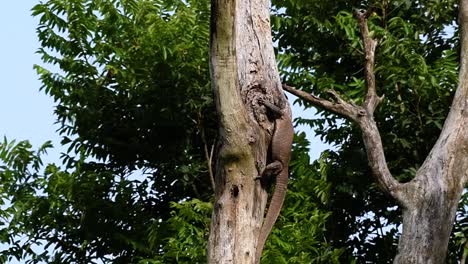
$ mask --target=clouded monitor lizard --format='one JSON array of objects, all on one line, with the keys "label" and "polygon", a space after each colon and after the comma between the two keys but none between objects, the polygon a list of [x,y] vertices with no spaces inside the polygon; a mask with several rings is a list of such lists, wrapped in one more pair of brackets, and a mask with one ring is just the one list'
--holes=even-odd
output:
[{"label": "clouded monitor lizard", "polygon": [[275,115],[275,126],[270,145],[271,161],[265,168],[261,175],[261,178],[268,177],[276,177],[275,185],[268,211],[263,223],[257,243],[255,263],[259,263],[266,240],[271,231],[273,226],[279,215],[284,202],[287,190],[288,174],[288,165],[290,158],[291,149],[294,133],[292,122],[291,111],[289,105],[286,105],[283,110],[271,103],[263,101],[261,103],[270,111]]}]

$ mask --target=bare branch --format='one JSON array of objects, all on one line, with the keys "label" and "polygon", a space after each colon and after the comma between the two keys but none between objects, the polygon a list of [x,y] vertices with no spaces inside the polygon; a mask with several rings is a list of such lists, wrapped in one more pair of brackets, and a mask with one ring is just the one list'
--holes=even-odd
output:
[{"label": "bare branch", "polygon": [[206,143],[207,142],[204,142],[204,146],[205,158],[207,162],[208,171],[211,183],[213,190],[214,193],[215,189],[215,184],[213,172],[212,167],[212,160],[213,156],[214,144],[212,145],[211,150],[212,151],[208,152],[208,147]]},{"label": "bare branch", "polygon": [[365,60],[365,74],[367,85],[367,94],[362,106],[358,106],[354,104],[347,102],[339,96],[336,92],[332,90],[327,92],[334,98],[335,103],[296,89],[293,87],[283,84],[283,89],[311,103],[315,106],[320,107],[354,121],[361,129],[370,167],[371,167],[373,174],[382,190],[386,192],[402,204],[404,204],[405,198],[404,199],[405,192],[403,189],[404,184],[399,183],[391,174],[388,168],[386,161],[381,138],[378,128],[374,119],[373,114],[377,106],[382,99],[377,96],[374,68],[375,62],[375,53],[377,42],[369,36],[369,31],[367,23],[368,12],[362,11],[356,11],[355,14],[358,20],[364,44]]},{"label": "bare branch", "polygon": [[208,151],[208,144],[206,138],[205,132],[205,128],[203,127],[201,113],[198,113],[198,117],[196,122],[198,126],[198,128],[200,132],[201,137],[204,148],[205,159],[206,159],[208,171],[213,192],[215,192],[215,187],[216,187],[215,183],[213,170],[212,163],[214,148],[214,147],[216,143],[216,139],[215,139],[210,151]]},{"label": "bare branch", "polygon": [[376,91],[375,68],[375,54],[377,41],[370,36],[367,21],[370,11],[356,10],[355,12],[359,25],[364,48],[365,60],[365,75],[367,86],[367,92],[365,100],[361,108],[368,114],[362,116],[357,122],[361,129],[370,167],[381,188],[397,199],[400,203],[404,202],[403,194],[400,187],[403,185],[397,181],[391,174],[388,168],[386,161],[381,138],[378,128],[373,117],[374,112],[377,106],[383,98],[379,98]]},{"label": "bare branch", "polygon": [[333,90],[328,91],[337,102],[332,102],[318,97],[285,84],[283,84],[283,89],[291,93],[316,106],[327,110],[351,120],[358,124],[361,129],[364,142],[370,166],[374,176],[382,189],[403,204],[404,200],[402,196],[401,187],[403,185],[393,178],[389,170],[386,162],[381,139],[377,126],[372,115],[369,115],[365,108],[347,102],[343,99]]},{"label": "bare branch", "polygon": [[363,105],[369,114],[373,115],[375,109],[381,100],[377,95],[376,88],[375,74],[374,70],[375,60],[375,52],[377,44],[377,41],[370,36],[367,21],[367,17],[369,16],[369,12],[361,10],[356,10],[355,15],[358,21],[364,46],[365,60],[365,73],[367,85],[367,93],[365,101]]},{"label": "bare branch", "polygon": [[208,145],[206,140],[204,128],[202,127],[200,127],[200,129],[202,140],[204,147],[204,151],[205,157],[207,164],[208,172],[210,179],[213,191],[214,193],[216,184],[215,186],[214,176],[212,168],[212,161],[215,143],[211,146],[211,150],[209,152],[208,149]]},{"label": "bare branch", "polygon": [[357,120],[358,115],[359,111],[358,110],[358,106],[347,102],[340,97],[335,91],[329,89],[328,93],[332,95],[336,102],[332,102],[330,101],[316,96],[300,90],[286,84],[282,84],[283,89],[307,101],[313,105],[320,108],[327,110],[351,120]]},{"label": "bare branch", "polygon": [[399,183],[392,175],[388,167],[383,148],[381,137],[376,124],[372,116],[365,115],[359,120],[358,125],[360,126],[369,164],[373,174],[381,188],[393,197],[403,205],[405,200],[403,189],[402,191],[403,184]]},{"label": "bare branch", "polygon": [[214,193],[216,191],[215,188],[216,185],[215,184],[214,176],[212,168],[212,162],[214,154],[214,150],[215,146],[216,143],[213,143],[211,147],[210,154],[208,162],[208,166],[209,174],[213,190]]}]

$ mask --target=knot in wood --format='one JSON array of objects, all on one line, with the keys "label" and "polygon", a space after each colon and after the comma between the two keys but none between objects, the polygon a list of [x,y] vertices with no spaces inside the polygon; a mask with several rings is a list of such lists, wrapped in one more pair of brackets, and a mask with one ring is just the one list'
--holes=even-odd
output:
[{"label": "knot in wood", "polygon": [[358,116],[362,117],[367,115],[367,111],[364,109],[359,109],[358,112]]}]

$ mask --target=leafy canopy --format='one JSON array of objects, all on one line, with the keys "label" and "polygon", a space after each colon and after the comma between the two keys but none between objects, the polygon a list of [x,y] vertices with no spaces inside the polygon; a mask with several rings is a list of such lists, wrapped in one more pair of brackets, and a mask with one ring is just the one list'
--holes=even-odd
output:
[{"label": "leafy canopy", "polygon": [[[0,144],[4,166],[0,170],[6,204],[3,242],[11,246],[2,253],[3,259],[28,259],[32,263],[93,263],[98,260],[116,263],[145,263],[144,259],[174,259],[180,257],[167,249],[167,245],[178,245],[172,239],[189,235],[178,234],[181,224],[179,219],[185,219],[185,228],[189,228],[193,219],[198,219],[196,228],[206,229],[206,218],[197,218],[199,213],[205,216],[209,205],[205,203],[212,195],[204,149],[213,145],[215,121],[210,92],[208,68],[209,6],[206,1],[172,1],[50,0],[36,5],[31,12],[40,19],[37,32],[42,47],[38,51],[45,65],[35,67],[43,84],[42,90],[56,100],[55,112],[63,144],[68,146],[68,152],[63,154],[63,166],[35,164],[40,158],[27,142]],[[174,213],[194,208],[193,215],[182,216]],[[196,251],[202,260],[206,250],[197,248],[189,254],[193,256]],[[202,242],[206,238],[202,236],[186,243]],[[23,153],[12,161],[8,158],[16,152]]]}]

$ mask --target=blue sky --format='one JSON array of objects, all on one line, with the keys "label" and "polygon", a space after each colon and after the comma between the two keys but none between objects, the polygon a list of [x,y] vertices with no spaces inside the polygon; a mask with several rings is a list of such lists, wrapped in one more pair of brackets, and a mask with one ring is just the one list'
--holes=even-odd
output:
[{"label": "blue sky", "polygon": [[[33,69],[33,64],[40,64],[40,57],[34,52],[40,47],[34,31],[38,21],[30,15],[30,10],[39,0],[20,0],[18,1],[4,1],[1,6],[4,11],[0,17],[0,34],[1,38],[0,45],[0,137],[6,136],[10,140],[29,140],[35,148],[48,140],[52,140],[54,146],[61,146],[59,137],[55,132],[58,126],[54,126],[53,107],[54,103],[52,99],[39,91],[40,83]],[[45,162],[59,162],[60,148],[53,148],[44,159]],[[11,260],[10,264],[19,264],[19,262]]]},{"label": "blue sky", "polygon": [[[53,107],[54,101],[39,90],[40,83],[33,69],[33,64],[40,64],[40,58],[35,52],[39,46],[35,31],[37,19],[30,16],[30,9],[40,1],[36,0],[20,0],[18,1],[4,1],[1,6],[4,11],[0,17],[0,34],[1,38],[0,45],[0,137],[6,135],[8,139],[29,140],[36,147],[48,140],[52,140],[55,147],[59,146],[60,138],[55,132],[58,126],[54,126]],[[58,148],[50,151],[45,160],[51,162],[57,161],[59,156]]]}]

